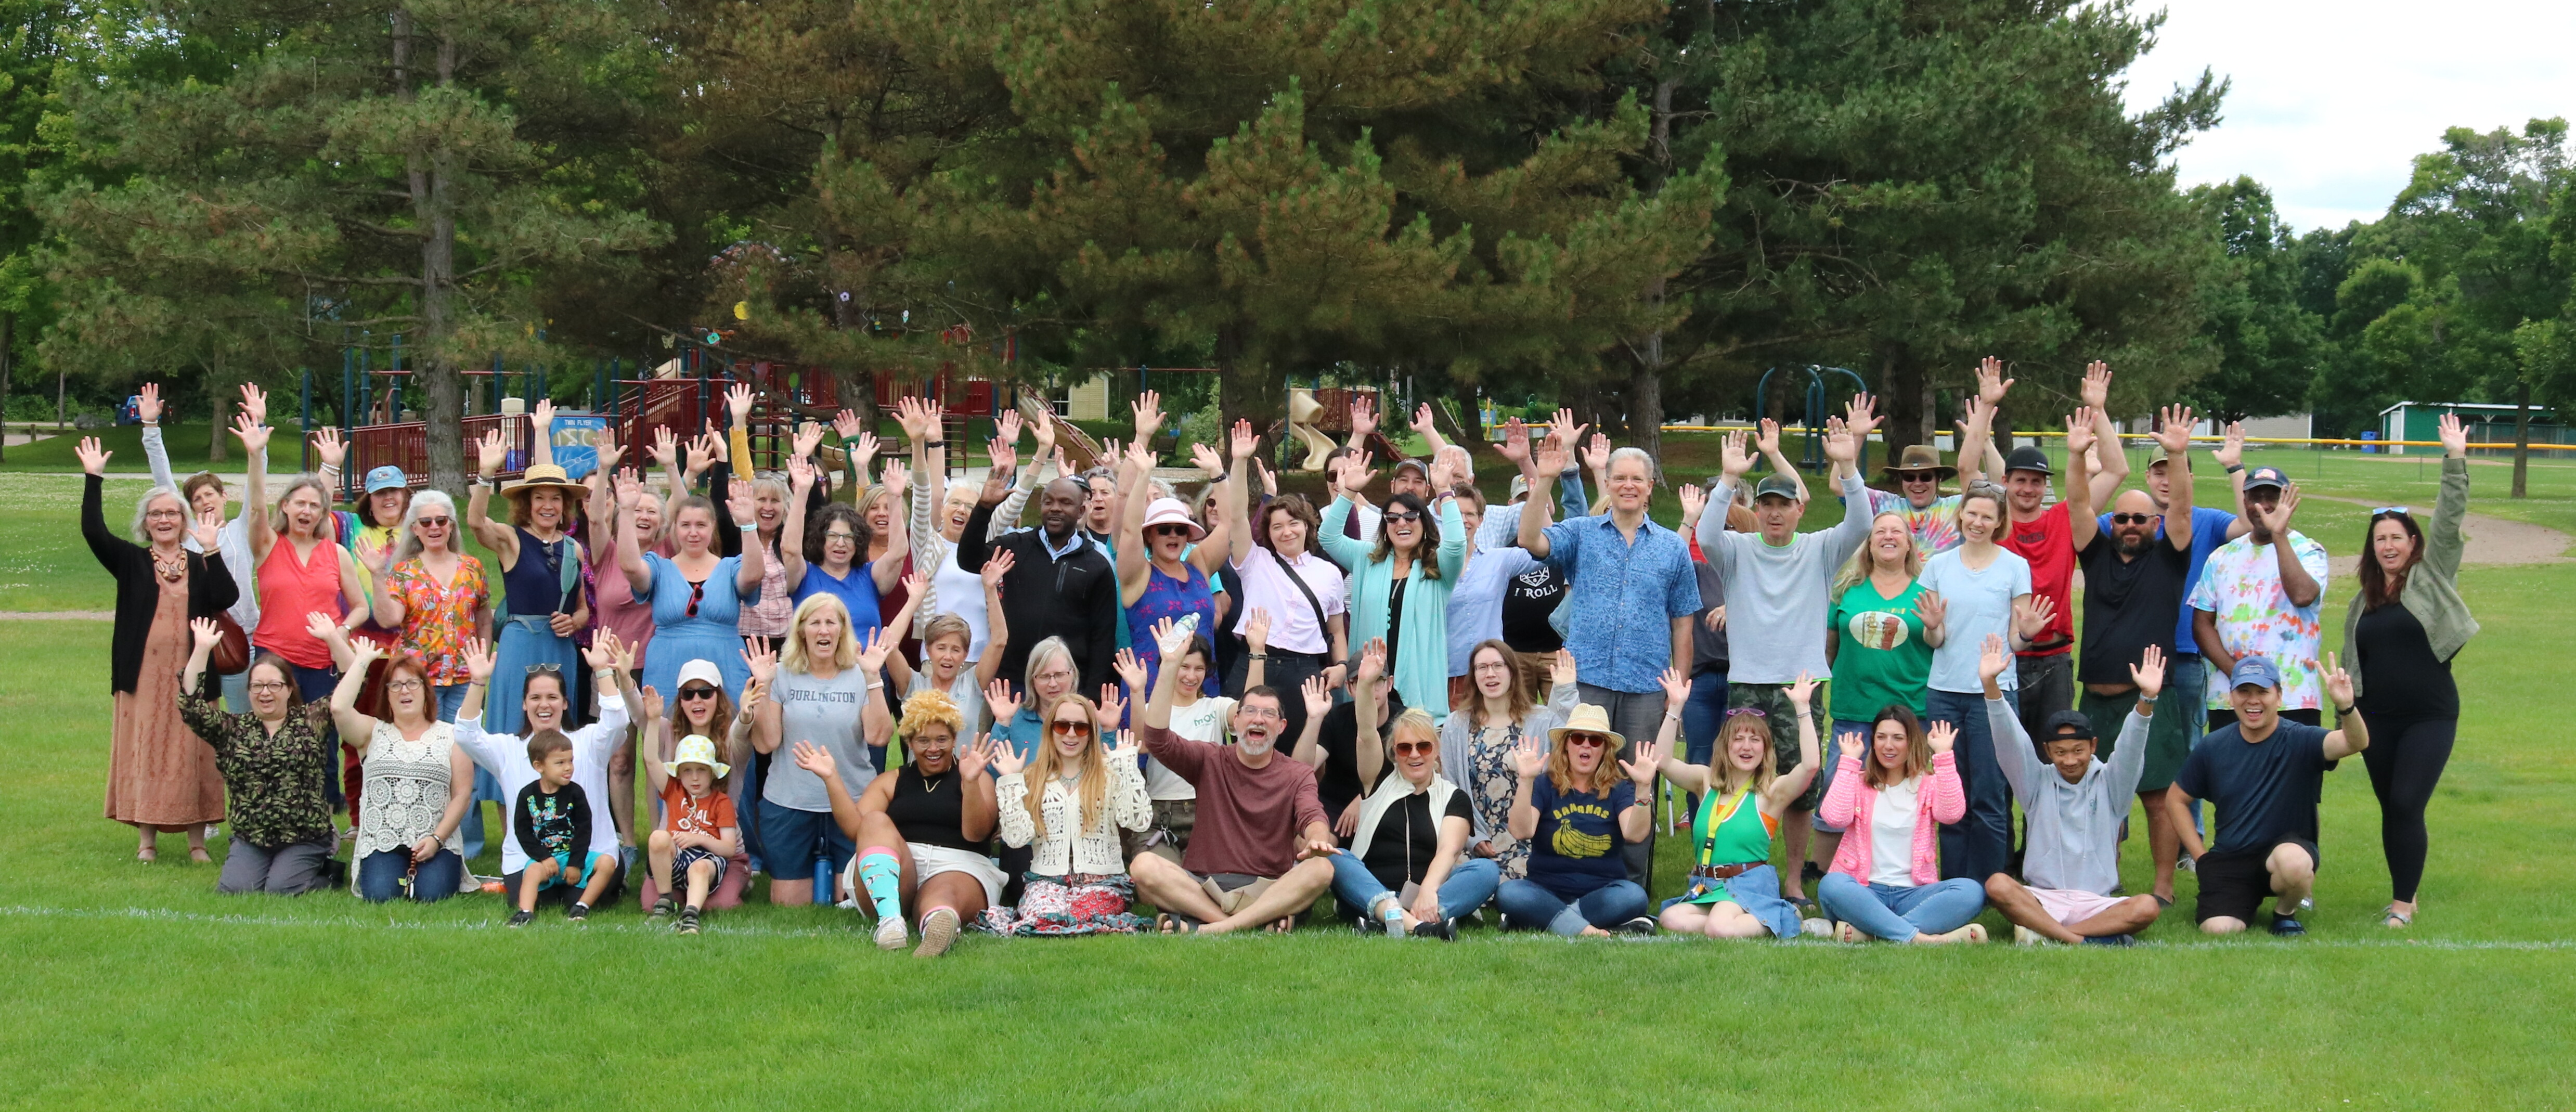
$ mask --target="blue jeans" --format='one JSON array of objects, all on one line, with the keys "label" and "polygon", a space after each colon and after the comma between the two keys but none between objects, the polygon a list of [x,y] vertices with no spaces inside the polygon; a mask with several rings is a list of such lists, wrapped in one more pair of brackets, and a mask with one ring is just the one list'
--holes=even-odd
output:
[{"label": "blue jeans", "polygon": [[237,714],[249,713],[248,694],[248,669],[238,673],[218,676],[223,704],[228,712]]},{"label": "blue jeans", "polygon": [[[320,702],[327,706],[338,684],[340,673],[334,668],[308,668],[290,663],[299,693],[306,702]],[[326,720],[321,732],[331,756],[326,760],[327,769],[324,782],[327,803],[334,810],[341,808],[345,802],[342,784],[342,769],[338,751],[339,740],[335,726]]]},{"label": "blue jeans", "polygon": [[[386,902],[404,895],[401,884],[409,862],[410,852],[398,850],[369,853],[358,864],[357,888],[360,898],[369,902]],[[464,863],[455,853],[443,850],[413,871],[409,898],[417,902],[436,902],[458,894],[463,875]]]},{"label": "blue jeans", "polygon": [[[1943,879],[1964,878],[1981,887],[1986,877],[2008,871],[2012,834],[2009,788],[2000,771],[1982,694],[1961,694],[1934,689],[1926,692],[1928,721],[1946,721],[1957,728],[1953,759],[1966,796],[1967,812],[1959,823],[1942,825],[1938,834]],[[2007,702],[2017,702],[2017,692],[2006,691]]]},{"label": "blue jeans", "polygon": [[[2178,653],[2171,656],[2164,691],[2166,699],[2181,699],[2177,707],[2189,711],[2179,716],[2184,732],[2184,751],[2188,752],[2205,736],[2207,716],[2205,710],[2206,659],[2198,653]],[[2201,800],[2185,798],[2196,831],[2205,834]]]},{"label": "blue jeans", "polygon": [[1979,882],[1963,879],[1949,879],[1918,887],[1899,887],[1870,883],[1865,885],[1847,873],[1829,873],[1818,885],[1817,896],[1824,909],[1837,921],[1849,923],[1868,935],[1894,942],[1910,942],[1917,933],[1942,934],[1966,925],[1985,907],[1984,887]]},{"label": "blue jeans", "polygon": [[[1499,863],[1492,859],[1474,858],[1458,863],[1438,890],[1441,919],[1455,919],[1475,911],[1492,898],[1502,878]],[[1391,892],[1365,866],[1358,856],[1346,850],[1337,850],[1329,857],[1334,869],[1332,889],[1341,904],[1345,919],[1365,916],[1372,903]]]},{"label": "blue jeans", "polygon": [[[1685,744],[1684,763],[1709,766],[1714,756],[1714,743],[1726,715],[1728,691],[1727,674],[1723,669],[1693,674],[1689,696],[1682,709],[1682,727]],[[1699,797],[1697,793],[1689,793],[1685,814],[1696,815]]]},{"label": "blue jeans", "polygon": [[1613,881],[1569,903],[1534,881],[1514,879],[1501,882],[1494,900],[1504,916],[1506,928],[1533,929],[1544,928],[1563,937],[1578,937],[1587,926],[1609,929],[1628,920],[1645,915],[1650,901],[1644,888],[1629,880]]},{"label": "blue jeans", "polygon": [[[1821,763],[1817,775],[1822,791],[1829,793],[1847,737],[1857,735],[1857,739],[1849,742],[1856,756],[1865,766],[1870,759],[1869,751],[1872,722],[1829,717],[1820,746]],[[1815,817],[1815,831],[1842,834],[1843,828],[1827,822],[1820,810]]]}]

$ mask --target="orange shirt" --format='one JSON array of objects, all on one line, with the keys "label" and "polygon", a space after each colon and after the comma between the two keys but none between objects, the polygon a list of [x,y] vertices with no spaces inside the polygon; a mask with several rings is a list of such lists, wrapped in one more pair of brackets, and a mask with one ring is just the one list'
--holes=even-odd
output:
[{"label": "orange shirt", "polygon": [[672,833],[699,832],[711,837],[721,837],[724,829],[739,826],[734,805],[728,795],[719,788],[704,796],[691,798],[677,775],[666,780],[661,796],[665,809],[664,829]]}]

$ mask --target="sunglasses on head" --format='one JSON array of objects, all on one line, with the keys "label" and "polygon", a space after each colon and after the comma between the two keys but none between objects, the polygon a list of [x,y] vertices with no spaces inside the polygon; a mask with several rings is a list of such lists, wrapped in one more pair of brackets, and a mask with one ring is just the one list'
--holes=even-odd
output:
[{"label": "sunglasses on head", "polygon": [[525,670],[526,675],[533,676],[539,674],[551,674],[560,677],[561,669],[559,664],[551,662],[529,665]]},{"label": "sunglasses on head", "polygon": [[1758,718],[1767,716],[1763,709],[1753,707],[1732,708],[1727,712],[1727,717],[1743,716],[1747,715]]},{"label": "sunglasses on head", "polygon": [[697,685],[681,688],[678,693],[678,698],[684,701],[692,701],[704,699],[712,699],[718,691],[711,686]]},{"label": "sunglasses on head", "polygon": [[2145,524],[2153,520],[2155,515],[2143,513],[2115,512],[2110,515],[2112,522],[2116,525]]},{"label": "sunglasses on head", "polygon": [[2406,506],[2382,506],[2373,510],[2371,515],[2375,518],[2388,515],[2406,515],[2411,516],[2411,508]]},{"label": "sunglasses on head", "polygon": [[1093,725],[1087,721],[1077,720],[1057,720],[1051,724],[1054,732],[1061,736],[1087,736],[1093,731]]}]

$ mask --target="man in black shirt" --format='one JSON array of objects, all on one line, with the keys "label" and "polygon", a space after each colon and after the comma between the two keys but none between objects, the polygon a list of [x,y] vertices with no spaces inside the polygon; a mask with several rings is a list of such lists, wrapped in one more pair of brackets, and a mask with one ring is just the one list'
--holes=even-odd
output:
[{"label": "man in black shirt", "polygon": [[1022,684],[1030,649],[1048,637],[1062,637],[1081,673],[1079,690],[1088,691],[1115,680],[1112,664],[1119,613],[1117,579],[1110,559],[1086,539],[1080,529],[1087,495],[1081,482],[1059,476],[1040,491],[1041,528],[1016,530],[989,540],[985,536],[995,509],[1011,491],[1011,468],[993,467],[955,551],[960,568],[978,574],[993,550],[1010,551],[1015,561],[1001,582],[1001,603],[1010,634],[997,674],[1011,682]]},{"label": "man in black shirt", "polygon": [[1382,761],[1371,761],[1372,767],[1362,769],[1358,754],[1357,710],[1362,692],[1372,696],[1378,737],[1383,738],[1391,722],[1407,709],[1386,670],[1386,646],[1383,640],[1372,640],[1362,647],[1352,681],[1354,698],[1336,706],[1323,717],[1319,728],[1303,736],[1291,755],[1317,770],[1318,798],[1326,814],[1334,817],[1336,835],[1348,846],[1356,823],[1360,802],[1383,768]]},{"label": "man in black shirt", "polygon": [[[2077,671],[2081,712],[2092,722],[2119,722],[2138,698],[2128,667],[2151,645],[2167,645],[2177,625],[2188,584],[2193,537],[2192,478],[2188,458],[2192,411],[2187,407],[2165,407],[2156,434],[2170,486],[2164,512],[2148,491],[2133,489],[2117,494],[2106,535],[2095,513],[2086,456],[2095,435],[2081,414],[2068,422],[2068,528],[2084,579],[2082,641]],[[2145,807],[2154,874],[2151,892],[2162,906],[2172,903],[2179,837],[2163,804],[2174,775],[2190,752],[2184,730],[2150,732],[2150,750],[2136,789]],[[2186,715],[2198,713],[2188,692],[2181,692],[2158,714]],[[2098,755],[2107,762],[2111,748],[2106,744]]]},{"label": "man in black shirt", "polygon": [[[2318,865],[2318,800],[2323,775],[2338,760],[2363,752],[2370,744],[2366,725],[2353,706],[2353,681],[2329,653],[2323,685],[2339,728],[2331,731],[2280,718],[2280,672],[2269,658],[2249,653],[2238,658],[2231,676],[2230,698],[2239,719],[2208,734],[2193,750],[2164,801],[2170,820],[2194,860],[2200,887],[2195,917],[2205,934],[2232,934],[2246,930],[2266,894],[2278,897],[2268,928],[2274,935],[2299,936],[2306,932],[2296,915],[2308,905]],[[2219,838],[2205,850],[2183,803],[2184,796],[2213,803]]]}]

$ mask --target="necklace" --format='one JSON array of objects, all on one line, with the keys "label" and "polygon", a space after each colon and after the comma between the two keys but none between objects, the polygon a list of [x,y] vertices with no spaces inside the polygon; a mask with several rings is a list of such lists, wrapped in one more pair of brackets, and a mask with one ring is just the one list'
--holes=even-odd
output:
[{"label": "necklace", "polygon": [[165,560],[161,553],[155,550],[151,555],[155,570],[159,577],[165,581],[174,583],[179,581],[186,573],[186,560],[184,550],[173,559]]}]

